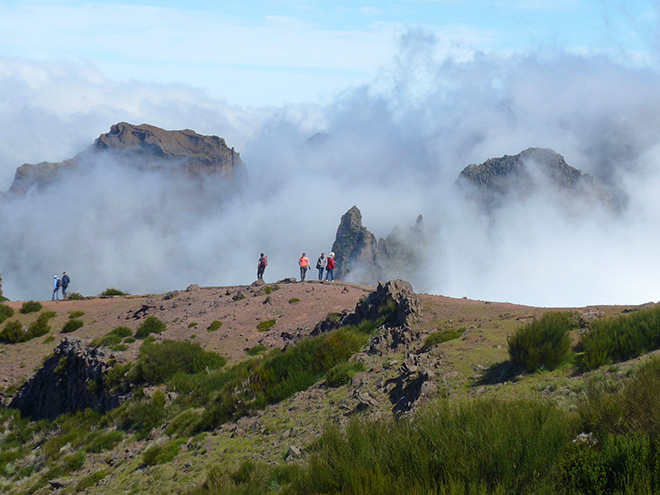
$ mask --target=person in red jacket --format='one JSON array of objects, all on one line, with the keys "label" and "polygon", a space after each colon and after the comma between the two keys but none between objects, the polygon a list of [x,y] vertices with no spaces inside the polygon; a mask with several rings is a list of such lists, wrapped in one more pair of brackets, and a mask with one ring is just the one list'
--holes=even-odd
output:
[{"label": "person in red jacket", "polygon": [[335,254],[332,252],[328,255],[327,259],[326,270],[326,281],[331,280],[329,281],[334,281],[334,273],[335,263],[334,258]]},{"label": "person in red jacket", "polygon": [[303,251],[302,255],[299,260],[300,274],[301,282],[305,280],[305,278],[307,270],[311,268],[309,260],[305,253]]}]

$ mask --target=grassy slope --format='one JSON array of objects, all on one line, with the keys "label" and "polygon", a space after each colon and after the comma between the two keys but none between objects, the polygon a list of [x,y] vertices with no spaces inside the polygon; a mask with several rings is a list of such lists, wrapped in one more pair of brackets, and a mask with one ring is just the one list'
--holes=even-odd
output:
[{"label": "grassy slope", "polygon": [[[421,366],[433,370],[440,394],[452,397],[487,396],[506,398],[541,398],[571,409],[587,375],[576,375],[568,365],[551,372],[543,371],[529,375],[512,373],[504,363],[508,360],[506,339],[522,322],[549,310],[503,303],[492,303],[425,295],[421,295],[423,309],[420,320],[413,329],[417,337],[408,349],[400,349],[380,355],[361,354],[355,357],[365,363],[365,371],[356,375],[352,384],[335,389],[328,389],[319,384],[263,411],[259,415],[226,424],[216,431],[184,440],[179,454],[171,462],[154,466],[143,467],[142,454],[146,448],[163,442],[164,438],[154,431],[147,441],[137,442],[129,435],[114,450],[100,454],[88,454],[85,466],[63,477],[72,493],[76,482],[101,470],[109,473],[91,492],[114,493],[170,493],[174,488],[184,491],[199,484],[210,466],[218,464],[235,466],[246,459],[282,464],[290,446],[304,447],[318,436],[327,422],[344,423],[356,404],[352,392],[358,387],[379,402],[368,414],[387,417],[392,406],[387,397],[386,381],[399,375],[399,366],[408,353],[414,353],[422,347],[425,336],[438,329],[466,329],[461,338],[443,343],[418,357]],[[98,300],[94,308],[87,301],[59,303],[44,308],[57,310],[58,316],[50,321],[53,328],[59,330],[72,310],[83,310],[87,330],[86,337],[98,337],[110,331],[109,322],[125,323],[125,316],[146,301],[162,300],[161,296]],[[33,363],[49,353],[55,343],[45,344],[46,336],[15,346],[0,346],[0,355],[11,380],[25,374],[26,362]],[[207,325],[217,314],[186,315],[183,311],[163,312],[168,323],[177,327],[167,338],[186,336],[196,331],[212,349],[216,344],[204,334]],[[223,341],[246,347],[253,344],[256,330],[235,328],[227,330],[225,324],[221,331],[240,332],[242,338],[233,342],[228,336]],[[295,284],[278,294],[284,302],[294,296],[304,299],[309,288]],[[598,312],[605,316],[618,316],[626,307],[579,308],[582,313]],[[283,304],[271,310],[283,318],[283,311],[300,311],[298,305]],[[624,373],[630,362],[592,373]],[[307,316],[318,321],[329,311],[324,307]],[[24,485],[16,482],[9,487],[9,493],[21,493]],[[20,315],[18,319],[27,323],[38,315]],[[193,330],[187,327],[193,319],[199,323]],[[49,493],[51,488],[45,487],[36,493]],[[261,296],[252,296],[262,307]],[[241,355],[235,350],[226,350],[232,355]],[[365,292],[356,291],[356,299]],[[577,330],[572,337],[577,340]]]}]

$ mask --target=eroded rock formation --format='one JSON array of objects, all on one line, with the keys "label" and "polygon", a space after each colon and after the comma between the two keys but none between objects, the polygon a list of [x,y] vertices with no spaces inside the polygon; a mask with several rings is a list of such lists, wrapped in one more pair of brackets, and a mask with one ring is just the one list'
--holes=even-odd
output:
[{"label": "eroded rock formation", "polygon": [[10,403],[9,407],[19,409],[23,415],[30,416],[33,420],[46,419],[53,419],[63,413],[90,408],[97,411],[103,412],[115,407],[120,403],[121,397],[110,393],[103,379],[111,364],[112,354],[103,348],[87,347],[81,340],[65,338],[55,349],[54,353],[34,375],[33,374]]}]

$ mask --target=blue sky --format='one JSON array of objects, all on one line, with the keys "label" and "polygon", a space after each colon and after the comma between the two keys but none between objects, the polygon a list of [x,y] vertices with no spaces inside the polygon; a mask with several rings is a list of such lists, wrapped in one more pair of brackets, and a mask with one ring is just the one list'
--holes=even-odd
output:
[{"label": "blue sky", "polygon": [[23,60],[89,64],[110,80],[125,81],[137,80],[165,84],[176,83],[205,89],[211,96],[242,105],[258,106],[329,100],[345,88],[369,82],[396,55],[400,36],[411,29],[421,29],[437,39],[435,58],[467,59],[479,52],[502,55],[563,50],[580,54],[602,53],[623,64],[656,67],[658,62],[658,1],[530,0],[500,0],[484,1],[424,0],[365,2],[276,0],[244,2],[150,0],[126,1],[84,1],[4,0],[0,2],[0,57]]}]

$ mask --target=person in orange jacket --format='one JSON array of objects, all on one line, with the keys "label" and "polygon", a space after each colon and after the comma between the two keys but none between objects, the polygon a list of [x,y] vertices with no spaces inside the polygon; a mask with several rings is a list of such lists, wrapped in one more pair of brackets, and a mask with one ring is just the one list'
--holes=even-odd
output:
[{"label": "person in orange jacket", "polygon": [[302,255],[299,260],[300,274],[301,282],[305,280],[306,273],[309,268],[310,270],[310,264],[309,259],[303,251]]}]

